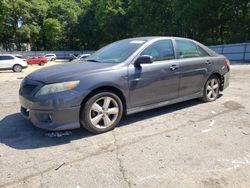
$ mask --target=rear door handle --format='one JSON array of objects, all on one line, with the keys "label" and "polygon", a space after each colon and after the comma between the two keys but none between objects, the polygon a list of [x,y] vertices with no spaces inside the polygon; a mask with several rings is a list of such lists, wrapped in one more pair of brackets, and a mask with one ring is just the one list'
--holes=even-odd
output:
[{"label": "rear door handle", "polygon": [[171,67],[170,65],[170,70],[173,71],[174,71],[179,68],[178,67],[177,65],[172,65]]}]

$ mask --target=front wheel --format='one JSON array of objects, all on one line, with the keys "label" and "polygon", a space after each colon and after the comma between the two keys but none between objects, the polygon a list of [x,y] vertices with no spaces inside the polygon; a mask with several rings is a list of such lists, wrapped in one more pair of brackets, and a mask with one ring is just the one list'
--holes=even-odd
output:
[{"label": "front wheel", "polygon": [[220,81],[217,76],[211,76],[206,83],[204,87],[204,90],[202,100],[205,102],[210,102],[214,101],[219,97],[220,85]]},{"label": "front wheel", "polygon": [[123,105],[120,99],[116,94],[109,92],[101,92],[89,98],[85,104],[83,104],[81,111],[80,117],[81,125],[89,131],[95,133],[103,133],[111,130],[120,122],[123,112]]},{"label": "front wheel", "polygon": [[22,70],[22,66],[20,65],[14,65],[13,67],[13,71],[16,72],[21,72]]}]

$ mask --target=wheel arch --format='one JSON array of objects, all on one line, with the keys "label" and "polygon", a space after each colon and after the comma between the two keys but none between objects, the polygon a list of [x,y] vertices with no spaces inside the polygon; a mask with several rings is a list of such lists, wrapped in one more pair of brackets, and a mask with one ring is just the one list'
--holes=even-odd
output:
[{"label": "wheel arch", "polygon": [[21,67],[21,71],[20,72],[25,68],[20,64],[19,63],[15,63],[12,67],[12,71],[15,72],[16,72],[14,69],[15,66],[20,66]]},{"label": "wheel arch", "polygon": [[23,69],[23,66],[21,64],[17,63],[16,63],[11,67],[13,68],[17,65],[22,67]]},{"label": "wheel arch", "polygon": [[210,77],[215,76],[219,79],[220,85],[220,91],[224,90],[223,89],[224,80],[224,76],[217,72],[213,72],[208,78],[207,81]]},{"label": "wheel arch", "polygon": [[123,92],[118,88],[113,86],[107,85],[103,86],[100,86],[92,90],[86,95],[82,101],[81,106],[82,106],[86,103],[88,99],[98,93],[103,92],[111,92],[115,94],[121,99],[123,106],[123,115],[126,115],[127,109],[127,103],[126,98]]}]

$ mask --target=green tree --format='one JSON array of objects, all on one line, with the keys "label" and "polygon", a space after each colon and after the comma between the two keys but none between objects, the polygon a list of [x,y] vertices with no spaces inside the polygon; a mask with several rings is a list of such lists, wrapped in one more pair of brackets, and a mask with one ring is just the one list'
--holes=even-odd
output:
[{"label": "green tree", "polygon": [[63,45],[64,49],[73,49],[76,44],[75,43],[75,30],[76,26],[78,23],[78,17],[80,14],[81,10],[77,1],[73,0],[59,0],[55,1],[51,1],[51,3],[50,7],[48,11],[48,17],[57,19],[61,24],[62,28],[63,35],[62,40],[64,41],[62,45]]},{"label": "green tree", "polygon": [[29,43],[32,49],[38,50],[49,49],[62,49],[66,50],[89,49],[96,49],[110,42],[124,38],[139,36],[158,35],[169,35],[193,38],[208,45],[214,44],[244,42],[250,40],[250,0],[153,0],[56,0],[0,0],[0,45],[9,50],[13,45],[20,49],[22,43]]},{"label": "green tree", "polygon": [[22,49],[21,48],[21,41],[19,36],[18,31],[20,27],[25,24],[26,20],[30,19],[30,13],[29,15],[30,7],[31,7],[29,2],[25,0],[4,0],[6,4],[8,10],[7,11],[7,16],[5,22],[6,29],[7,29],[12,32],[13,39],[12,39],[14,43],[15,43],[18,50]]},{"label": "green tree", "polygon": [[9,44],[9,40],[8,39],[10,35],[10,32],[7,31],[5,23],[6,18],[7,14],[7,9],[8,11],[6,1],[0,1],[0,48],[2,44],[3,48],[8,49]]},{"label": "green tree", "polygon": [[129,3],[129,9],[128,9],[131,19],[130,19],[132,30],[134,36],[149,35],[171,35],[173,32],[172,28],[173,26],[173,1],[171,0],[156,0],[153,2],[150,0],[130,0]]},{"label": "green tree", "polygon": [[62,28],[60,22],[56,19],[52,18],[48,18],[44,20],[43,29],[43,35],[45,43],[45,48],[48,50],[55,50],[59,48],[62,44],[60,43],[62,43],[61,39],[62,35]]}]

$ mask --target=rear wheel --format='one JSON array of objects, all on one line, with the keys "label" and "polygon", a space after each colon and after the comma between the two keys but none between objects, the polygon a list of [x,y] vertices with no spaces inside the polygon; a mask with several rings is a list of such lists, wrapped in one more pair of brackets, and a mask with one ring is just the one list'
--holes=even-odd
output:
[{"label": "rear wheel", "polygon": [[14,65],[13,67],[13,71],[16,72],[21,72],[22,70],[22,66],[20,65]]},{"label": "rear wheel", "polygon": [[103,133],[111,130],[120,122],[123,112],[123,105],[120,99],[116,94],[109,92],[101,92],[89,98],[86,103],[82,106],[80,117],[81,125],[89,131],[95,133]]},{"label": "rear wheel", "polygon": [[40,66],[44,66],[45,64],[45,62],[40,62],[39,64]]},{"label": "rear wheel", "polygon": [[218,98],[220,89],[220,81],[217,76],[213,75],[215,76],[211,76],[206,83],[204,87],[204,91],[202,99],[205,102],[210,102],[214,101]]}]

